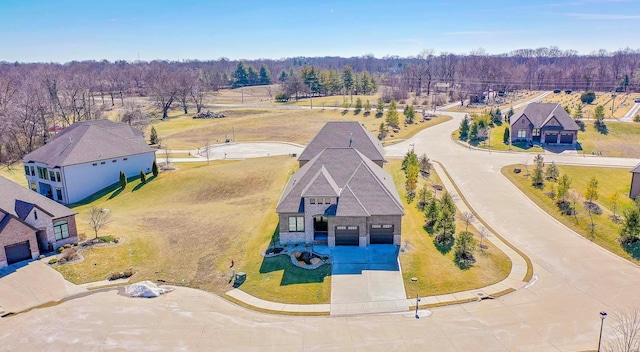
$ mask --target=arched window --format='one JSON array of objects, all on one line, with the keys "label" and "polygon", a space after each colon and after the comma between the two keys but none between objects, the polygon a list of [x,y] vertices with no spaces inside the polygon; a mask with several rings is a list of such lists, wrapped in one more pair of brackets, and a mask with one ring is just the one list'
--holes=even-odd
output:
[{"label": "arched window", "polygon": [[54,224],[54,228],[55,240],[59,240],[70,237],[69,236],[68,225],[67,221],[60,221],[55,223]]}]

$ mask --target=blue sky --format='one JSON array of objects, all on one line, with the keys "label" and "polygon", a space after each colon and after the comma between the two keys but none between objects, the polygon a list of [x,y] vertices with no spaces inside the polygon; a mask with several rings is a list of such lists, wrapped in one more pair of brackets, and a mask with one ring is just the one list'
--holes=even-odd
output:
[{"label": "blue sky", "polygon": [[216,59],[222,57],[233,59],[279,58],[297,56],[358,56],[371,53],[378,57],[389,55],[407,56],[416,55],[424,49],[433,49],[437,52],[467,53],[481,48],[490,53],[504,53],[515,49],[557,46],[562,50],[573,49],[584,54],[600,49],[611,51],[627,47],[640,48],[640,0],[545,0],[441,1],[437,0],[407,1],[358,0],[350,1],[216,1],[114,0],[101,2],[69,0],[0,0],[0,61],[40,62],[82,60]]}]

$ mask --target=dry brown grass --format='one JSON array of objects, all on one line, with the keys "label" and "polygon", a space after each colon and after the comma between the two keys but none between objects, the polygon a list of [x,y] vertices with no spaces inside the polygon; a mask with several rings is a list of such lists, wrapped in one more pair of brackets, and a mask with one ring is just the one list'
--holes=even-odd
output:
[{"label": "dry brown grass", "polygon": [[[227,139],[232,139],[235,135],[235,141],[240,142],[271,141],[291,142],[301,144],[307,144],[327,121],[357,121],[364,125],[367,130],[372,131],[376,136],[380,124],[385,118],[377,118],[373,115],[365,116],[362,112],[356,115],[352,110],[343,115],[343,110],[327,110],[275,109],[229,109],[220,111],[229,117],[218,119],[193,119],[189,116],[181,115],[176,115],[165,121],[159,120],[154,121],[153,125],[158,133],[162,145],[171,149],[195,149],[210,144],[222,143]],[[386,138],[396,140],[408,138],[423,129],[448,120],[451,117],[439,117],[427,122],[420,122],[401,127],[399,133],[392,133]]]},{"label": "dry brown grass", "polygon": [[247,272],[247,282],[240,288],[251,294],[267,300],[307,303],[328,302],[330,294],[330,279],[317,283],[281,285],[283,271],[259,273],[263,260],[261,253],[267,248],[278,220],[275,211],[276,202],[291,172],[295,167],[295,158],[274,157],[241,161],[218,161],[208,164],[192,163],[179,165],[179,170],[163,173],[135,191],[138,181],[130,182],[126,190],[111,199],[113,192],[109,192],[90,204],[74,208],[78,213],[79,232],[89,232],[86,224],[81,220],[90,205],[111,209],[113,221],[100,235],[113,234],[125,238],[124,243],[110,247],[89,249],[83,253],[85,259],[82,263],[59,266],[58,270],[76,284],[105,279],[111,272],[133,267],[137,272],[135,280],[163,280],[169,283],[199,288],[220,294],[230,289],[231,260],[235,260],[235,270]]}]

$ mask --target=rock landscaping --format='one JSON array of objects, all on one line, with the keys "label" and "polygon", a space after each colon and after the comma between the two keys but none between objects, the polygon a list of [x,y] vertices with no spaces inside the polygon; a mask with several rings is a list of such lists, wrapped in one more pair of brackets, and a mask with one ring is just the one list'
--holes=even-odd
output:
[{"label": "rock landscaping", "polygon": [[195,119],[204,119],[219,118],[223,118],[226,116],[224,115],[225,114],[212,112],[208,110],[207,111],[202,113],[198,113],[198,114],[192,117]]},{"label": "rock landscaping", "polygon": [[281,255],[288,255],[291,259],[292,264],[300,268],[307,269],[315,269],[325,264],[330,262],[330,258],[326,256],[322,256],[318,254],[308,251],[301,250],[298,248],[294,248],[293,250],[289,250],[289,248],[283,247],[269,247],[265,252],[265,258]]}]

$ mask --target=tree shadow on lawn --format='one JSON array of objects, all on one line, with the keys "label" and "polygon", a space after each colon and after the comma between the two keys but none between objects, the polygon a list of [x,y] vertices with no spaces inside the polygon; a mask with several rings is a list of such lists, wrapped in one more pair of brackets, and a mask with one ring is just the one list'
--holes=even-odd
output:
[{"label": "tree shadow on lawn", "polygon": [[289,255],[279,255],[277,256],[268,258],[264,258],[259,271],[262,274],[283,270],[284,271],[280,285],[283,286],[296,284],[315,283],[319,283],[323,282],[325,278],[331,275],[331,264],[325,264],[318,268],[310,270],[297,267],[292,264]]},{"label": "tree shadow on lawn", "polygon": [[135,186],[132,190],[132,192],[134,192],[138,190],[150,182],[154,179],[156,178],[156,176],[152,176],[148,178],[147,178],[145,183],[142,183],[142,182]]},{"label": "tree shadow on lawn", "polygon": [[625,244],[622,245],[623,249],[635,259],[640,261],[640,241],[636,241],[631,243]]}]

